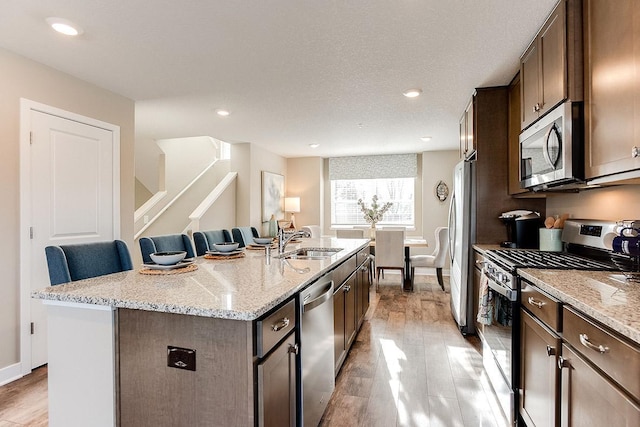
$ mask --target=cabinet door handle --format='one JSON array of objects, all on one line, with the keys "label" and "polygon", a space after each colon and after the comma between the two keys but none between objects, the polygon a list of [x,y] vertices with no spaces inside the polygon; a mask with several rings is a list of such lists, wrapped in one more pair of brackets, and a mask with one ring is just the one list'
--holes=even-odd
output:
[{"label": "cabinet door handle", "polygon": [[635,145],[632,149],[632,158],[635,158],[640,157],[640,148],[636,146]]},{"label": "cabinet door handle", "polygon": [[350,291],[351,290],[351,286],[349,285],[345,285],[344,290],[345,293]]},{"label": "cabinet door handle", "polygon": [[540,310],[545,304],[546,306],[546,303],[542,301],[539,301],[533,298],[534,297],[529,297],[528,299],[528,303],[531,305],[538,307]]},{"label": "cabinet door handle", "polygon": [[605,346],[601,345],[596,345],[590,342],[589,337],[585,334],[579,334],[579,338],[582,345],[593,350],[598,352],[601,354],[607,353],[609,352],[609,348]]},{"label": "cabinet door handle", "polygon": [[547,354],[549,357],[557,355],[556,354],[556,350],[555,347],[548,345],[547,344],[546,349]]},{"label": "cabinet door handle", "polygon": [[570,366],[570,365],[569,361],[561,356],[558,359],[558,369],[562,370],[564,368],[569,368]]},{"label": "cabinet door handle", "polygon": [[295,344],[290,344],[288,349],[288,353],[296,354],[297,355],[299,351],[299,348],[297,343]]},{"label": "cabinet door handle", "polygon": [[271,326],[271,329],[275,332],[277,332],[289,326],[290,322],[289,318],[285,317],[279,321]]}]

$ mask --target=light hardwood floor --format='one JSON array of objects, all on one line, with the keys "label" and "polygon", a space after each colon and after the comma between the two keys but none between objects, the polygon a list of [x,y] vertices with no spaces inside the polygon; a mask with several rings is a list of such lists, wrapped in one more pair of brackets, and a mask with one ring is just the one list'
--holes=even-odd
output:
[{"label": "light hardwood floor", "polygon": [[416,275],[414,293],[401,292],[398,275],[387,274],[381,279],[379,291],[371,293],[371,306],[361,330],[336,381],[336,388],[321,423],[322,427],[337,426],[418,426],[423,427],[449,426],[472,427],[509,425],[500,410],[483,368],[480,341],[475,337],[464,338],[458,330],[450,312],[448,278],[444,277],[446,293],[441,290],[434,276]]},{"label": "light hardwood floor", "polygon": [[[407,293],[401,292],[398,274],[387,274],[381,279],[379,293],[372,286],[371,305],[362,328],[336,381],[336,389],[321,423],[322,427],[337,426],[416,426],[425,427],[448,426],[457,427],[506,426],[482,367],[479,341],[476,337],[463,338],[456,328],[449,309],[449,294],[442,291],[433,276],[416,276],[415,292]],[[0,427],[33,426],[47,426],[47,371],[44,367],[36,370],[30,375],[0,388]]]}]

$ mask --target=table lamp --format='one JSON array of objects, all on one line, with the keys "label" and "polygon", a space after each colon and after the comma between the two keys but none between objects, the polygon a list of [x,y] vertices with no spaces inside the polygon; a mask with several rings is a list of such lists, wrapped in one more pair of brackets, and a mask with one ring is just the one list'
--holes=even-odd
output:
[{"label": "table lamp", "polygon": [[295,222],[295,218],[294,213],[300,213],[300,197],[285,197],[284,206],[285,204],[285,212],[291,212],[291,219],[290,217],[291,223],[290,228],[296,229]]}]

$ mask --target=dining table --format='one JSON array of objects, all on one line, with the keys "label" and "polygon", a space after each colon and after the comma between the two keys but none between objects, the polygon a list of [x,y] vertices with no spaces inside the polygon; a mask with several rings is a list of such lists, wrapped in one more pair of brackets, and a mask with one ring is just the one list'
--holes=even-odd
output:
[{"label": "dining table", "polygon": [[[420,247],[425,248],[429,246],[426,239],[412,237],[410,238],[404,238],[404,254],[405,264],[403,282],[403,290],[409,292],[413,291],[413,283],[411,279],[410,268],[410,249],[413,247]],[[369,245],[375,255],[374,247],[375,249],[375,240],[371,240]]]}]

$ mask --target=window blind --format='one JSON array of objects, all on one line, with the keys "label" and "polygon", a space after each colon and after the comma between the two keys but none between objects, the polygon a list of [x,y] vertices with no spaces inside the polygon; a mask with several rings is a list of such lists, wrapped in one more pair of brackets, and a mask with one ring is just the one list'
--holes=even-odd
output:
[{"label": "window blind", "polygon": [[400,154],[396,155],[387,155],[365,156],[343,157],[329,158],[329,180],[362,179],[391,178],[413,178],[417,177],[417,154]]}]

